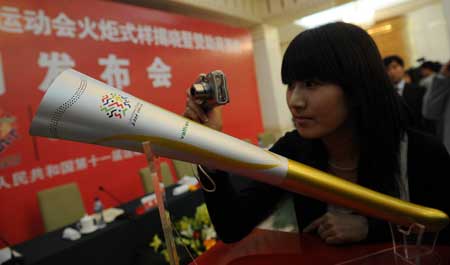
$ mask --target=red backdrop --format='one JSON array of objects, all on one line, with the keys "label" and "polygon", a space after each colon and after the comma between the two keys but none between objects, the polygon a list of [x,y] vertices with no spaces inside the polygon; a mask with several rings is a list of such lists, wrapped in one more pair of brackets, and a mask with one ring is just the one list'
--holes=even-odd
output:
[{"label": "red backdrop", "polygon": [[131,152],[78,143],[29,136],[28,132],[31,119],[51,79],[61,70],[70,67],[110,84],[136,96],[177,113],[183,113],[186,90],[199,74],[219,69],[223,70],[228,78],[231,102],[223,111],[225,132],[242,139],[249,138],[256,143],[256,136],[262,129],[255,75],[251,35],[245,30],[177,15],[115,3],[88,1],[14,1],[0,0],[0,235],[15,243],[30,239],[44,231],[38,205],[36,192],[49,187],[73,181],[78,183],[87,211],[92,212],[93,197],[99,196],[107,206],[116,205],[114,201],[97,191],[97,186],[102,185],[124,201],[135,198],[144,193],[137,171],[146,164],[143,156]]}]

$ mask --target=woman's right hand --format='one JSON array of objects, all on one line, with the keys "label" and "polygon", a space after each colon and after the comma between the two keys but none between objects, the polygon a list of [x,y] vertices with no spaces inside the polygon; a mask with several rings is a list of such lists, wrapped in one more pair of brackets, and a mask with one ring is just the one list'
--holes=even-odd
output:
[{"label": "woman's right hand", "polygon": [[215,130],[222,131],[222,121],[221,106],[215,107],[206,113],[199,104],[197,104],[190,94],[190,90],[188,88],[187,92],[187,96],[186,107],[183,116],[194,121],[202,124]]}]

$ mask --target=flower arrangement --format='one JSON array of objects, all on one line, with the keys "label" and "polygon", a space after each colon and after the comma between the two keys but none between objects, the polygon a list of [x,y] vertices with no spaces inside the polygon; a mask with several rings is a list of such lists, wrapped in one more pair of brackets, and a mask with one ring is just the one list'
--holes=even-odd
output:
[{"label": "flower arrangement", "polygon": [[[174,223],[174,227],[179,233],[175,234],[175,244],[183,248],[186,247],[192,254],[194,258],[200,255],[205,251],[209,249],[216,244],[217,235],[211,222],[209,214],[207,210],[206,204],[203,204],[196,208],[196,212],[194,217],[183,217]],[[156,233],[150,245],[156,253],[163,255],[166,261],[169,262],[169,258],[167,248],[165,242],[164,243]]]}]

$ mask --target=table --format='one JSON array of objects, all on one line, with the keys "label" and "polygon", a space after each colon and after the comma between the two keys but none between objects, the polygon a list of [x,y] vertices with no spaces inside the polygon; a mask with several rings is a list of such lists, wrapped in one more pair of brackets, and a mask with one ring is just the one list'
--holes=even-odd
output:
[{"label": "table", "polygon": [[[411,264],[402,261],[400,258],[396,260],[392,251],[387,251],[388,249],[392,248],[392,244],[383,243],[381,244],[359,244],[340,246],[333,246],[323,243],[319,237],[309,234],[300,234],[274,231],[255,229],[251,234],[239,242],[231,244],[225,244],[219,241],[215,246],[196,259],[192,264],[205,265],[209,264],[222,265],[247,265],[252,264],[263,265],[274,264],[278,265],[301,264],[327,265],[334,264],[342,264],[346,261],[367,255],[371,253],[386,251],[370,260],[360,261],[355,261],[347,265],[363,264],[368,265],[388,265],[387,259],[396,265]],[[431,260],[435,261],[436,256],[442,265],[450,265],[450,246],[436,246],[435,253],[427,258],[422,259],[421,265],[425,265],[427,261]]]},{"label": "table", "polygon": [[[74,241],[62,239],[63,228],[43,235],[15,246],[14,249],[22,254],[25,260],[25,264],[62,264],[66,265],[77,264],[106,264],[110,265],[114,264],[123,265],[135,264],[136,256],[136,250],[139,248],[147,248],[151,252],[151,248],[147,246],[155,232],[162,236],[162,229],[157,208],[154,208],[149,211],[141,215],[130,218],[120,218],[109,224],[105,228],[98,230],[91,234],[83,235],[81,239]],[[177,196],[171,196],[173,187],[167,189],[167,208],[175,220],[184,216],[194,216],[196,207],[203,203],[203,196],[201,190],[190,192]],[[123,209],[127,212],[134,212],[134,210],[140,203],[140,198],[118,207]]]}]

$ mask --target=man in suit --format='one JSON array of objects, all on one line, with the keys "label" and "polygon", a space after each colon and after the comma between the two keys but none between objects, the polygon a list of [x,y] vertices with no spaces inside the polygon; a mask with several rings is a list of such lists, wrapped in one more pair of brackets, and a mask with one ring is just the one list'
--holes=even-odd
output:
[{"label": "man in suit", "polygon": [[432,81],[431,88],[427,90],[427,92],[424,97],[423,110],[423,115],[427,118],[434,120],[436,120],[437,136],[443,141],[449,153],[450,151],[450,61],[441,68],[440,73],[436,75]]},{"label": "man in suit", "polygon": [[419,83],[420,86],[425,87],[426,91],[430,90],[431,86],[432,86],[432,82],[436,75],[440,70],[442,66],[439,62],[425,61],[420,65],[419,69],[421,77],[422,77]]},{"label": "man in suit", "polygon": [[387,73],[393,85],[397,92],[404,100],[408,106],[411,112],[411,116],[412,122],[416,128],[429,133],[433,133],[433,129],[424,119],[422,115],[422,103],[424,95],[426,91],[424,87],[418,86],[414,84],[409,84],[405,82],[404,77],[405,73],[404,66],[404,62],[402,58],[396,55],[392,55],[384,58],[383,60]]}]

